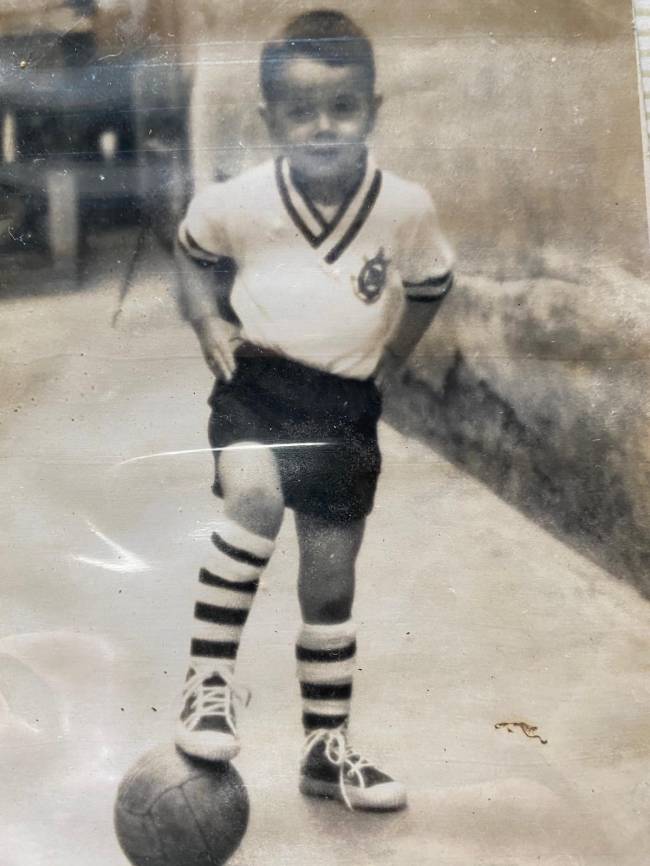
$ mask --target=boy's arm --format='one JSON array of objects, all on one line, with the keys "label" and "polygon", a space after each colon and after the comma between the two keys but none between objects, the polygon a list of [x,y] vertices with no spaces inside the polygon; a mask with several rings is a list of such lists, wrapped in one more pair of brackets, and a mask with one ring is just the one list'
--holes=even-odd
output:
[{"label": "boy's arm", "polygon": [[409,211],[398,229],[395,262],[404,287],[405,298],[401,316],[385,349],[376,374],[380,383],[399,373],[437,314],[443,301],[453,285],[454,252],[441,229],[434,204],[429,194],[423,188],[411,185],[404,200],[408,201]]},{"label": "boy's arm", "polygon": [[402,315],[390,340],[385,349],[375,377],[381,383],[389,377],[399,372],[404,366],[437,314],[443,301],[453,284],[453,276],[449,274],[443,290],[437,297],[406,297]]},{"label": "boy's arm", "polygon": [[233,271],[231,267],[195,259],[189,256],[177,240],[175,247],[175,261],[178,269],[180,300],[181,308],[197,334],[205,360],[216,377],[226,381],[230,380],[235,368],[234,352],[241,341],[238,325],[227,320],[222,314],[227,305],[227,297],[232,283]]}]

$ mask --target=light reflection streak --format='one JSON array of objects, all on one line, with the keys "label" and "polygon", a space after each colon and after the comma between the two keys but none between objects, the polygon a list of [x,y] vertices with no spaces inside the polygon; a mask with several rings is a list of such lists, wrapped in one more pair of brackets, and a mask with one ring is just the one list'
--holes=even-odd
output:
[{"label": "light reflection streak", "polygon": [[70,558],[74,561],[119,573],[139,573],[150,570],[151,566],[136,554],[116,542],[103,533],[88,520],[86,520],[89,529],[112,550],[115,555],[113,559],[104,559],[86,556],[81,554],[71,554]]},{"label": "light reflection streak", "polygon": [[326,442],[296,442],[292,443],[275,443],[271,444],[251,443],[246,443],[239,445],[234,445],[217,448],[201,448],[159,452],[139,456],[126,459],[119,462],[113,467],[115,469],[122,466],[155,458],[179,456],[204,453],[210,453],[222,451],[275,449],[306,447],[322,447],[331,443]]}]

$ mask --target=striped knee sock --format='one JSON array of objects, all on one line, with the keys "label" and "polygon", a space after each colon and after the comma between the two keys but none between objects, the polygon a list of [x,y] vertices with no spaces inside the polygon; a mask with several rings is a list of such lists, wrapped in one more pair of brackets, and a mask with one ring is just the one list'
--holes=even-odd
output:
[{"label": "striped knee sock", "polygon": [[195,607],[191,646],[191,666],[195,669],[213,666],[232,675],[242,633],[258,586],[260,574],[268,562],[274,548],[273,541],[250,532],[231,520],[226,520],[212,536],[213,549],[199,575],[199,587]]},{"label": "striped knee sock", "polygon": [[333,728],[347,724],[349,718],[356,647],[356,630],[351,620],[340,624],[304,624],[299,635],[296,647],[297,672],[301,687],[303,712],[302,721],[306,733],[319,728]]}]

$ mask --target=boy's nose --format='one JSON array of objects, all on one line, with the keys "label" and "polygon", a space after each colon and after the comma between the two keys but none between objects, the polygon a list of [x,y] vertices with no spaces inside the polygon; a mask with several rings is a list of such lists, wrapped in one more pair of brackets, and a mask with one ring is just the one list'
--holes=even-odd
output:
[{"label": "boy's nose", "polygon": [[317,127],[319,132],[330,132],[333,126],[329,112],[322,111],[318,113],[317,123]]}]

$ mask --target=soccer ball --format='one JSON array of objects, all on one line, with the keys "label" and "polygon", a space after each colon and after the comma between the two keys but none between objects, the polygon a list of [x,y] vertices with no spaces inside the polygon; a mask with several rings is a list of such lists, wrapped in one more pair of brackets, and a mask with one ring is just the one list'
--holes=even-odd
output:
[{"label": "soccer ball", "polygon": [[249,801],[243,781],[232,765],[205,762],[190,758],[172,745],[163,745],[148,752],[128,771],[119,788],[114,813],[115,830],[123,851],[134,866],[222,866],[237,848],[246,831],[249,815]]}]

